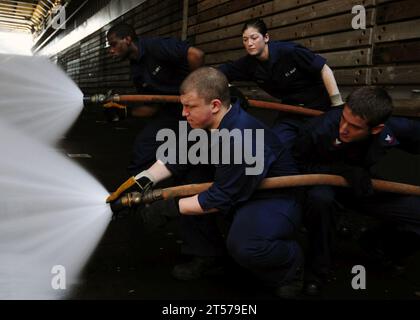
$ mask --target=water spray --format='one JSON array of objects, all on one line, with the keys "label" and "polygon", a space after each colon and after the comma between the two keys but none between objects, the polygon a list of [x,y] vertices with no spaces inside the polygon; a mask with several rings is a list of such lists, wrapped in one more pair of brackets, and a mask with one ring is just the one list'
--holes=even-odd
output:
[{"label": "water spray", "polygon": [[55,145],[65,134],[80,114],[83,108],[83,93],[70,77],[58,66],[50,61],[47,57],[39,56],[25,56],[0,54],[0,119],[25,133],[51,145]]},{"label": "water spray", "polygon": [[65,134],[83,110],[83,94],[71,78],[58,66],[52,63],[47,57],[11,55],[0,54],[0,144],[2,148],[0,165],[0,299],[35,300],[65,299],[69,297],[80,283],[82,270],[104,234],[112,215],[109,206],[102,201],[107,192],[103,186],[83,168],[63,155],[61,148],[57,149],[57,143],[66,138]]}]

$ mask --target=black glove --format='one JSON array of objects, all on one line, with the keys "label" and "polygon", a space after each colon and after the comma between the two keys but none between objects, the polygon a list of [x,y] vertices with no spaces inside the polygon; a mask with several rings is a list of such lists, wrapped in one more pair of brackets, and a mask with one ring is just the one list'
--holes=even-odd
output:
[{"label": "black glove", "polygon": [[141,222],[145,229],[149,231],[153,231],[159,228],[164,226],[167,222],[179,216],[180,215],[179,208],[179,199],[175,198],[175,199],[166,200],[162,200],[154,202],[147,206],[142,209],[139,209],[138,212],[140,216]]},{"label": "black glove", "polygon": [[127,107],[113,102],[109,102],[103,105],[104,109],[104,113],[105,117],[108,122],[117,122],[123,120],[127,117],[128,112],[127,111]]},{"label": "black glove", "polygon": [[331,169],[332,173],[339,175],[345,178],[345,179],[349,184],[353,191],[356,197],[360,197],[369,196],[373,194],[373,187],[371,182],[371,178],[369,173],[367,170],[360,167],[351,166],[346,164],[334,164]]},{"label": "black glove", "polygon": [[[144,205],[140,203],[140,204],[132,204],[128,206],[121,201],[121,197],[128,193],[137,192],[141,194],[142,197],[145,192],[152,190],[153,183],[148,177],[142,176],[137,180],[130,178],[128,181],[131,179],[135,182],[130,187],[127,183],[123,183],[127,186],[127,189],[121,191],[119,195],[113,200],[107,201],[111,203],[111,207],[113,214],[112,219],[115,220],[115,219],[125,217],[133,213],[138,209],[144,207]],[[115,193],[112,195],[115,196]],[[120,190],[124,188],[120,188]]]},{"label": "black glove", "polygon": [[146,192],[147,192],[151,190],[153,186],[153,182],[147,177],[145,176],[143,176],[136,180],[136,183],[133,187],[135,190],[132,191],[137,191],[141,193],[142,195]]}]

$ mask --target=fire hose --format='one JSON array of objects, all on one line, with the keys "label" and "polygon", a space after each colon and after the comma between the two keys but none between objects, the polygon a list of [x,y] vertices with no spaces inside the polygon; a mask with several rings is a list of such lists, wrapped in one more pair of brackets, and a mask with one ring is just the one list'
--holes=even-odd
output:
[{"label": "fire hose", "polygon": [[[140,204],[151,203],[158,200],[166,200],[174,198],[181,198],[195,195],[208,189],[213,184],[210,182],[208,183],[192,184],[152,190],[145,193],[143,195],[138,192],[129,193],[123,196],[111,203],[111,208],[113,212],[117,212],[127,207],[134,207]],[[257,189],[269,189],[299,187],[321,185],[327,185],[339,187],[348,187],[349,185],[343,177],[335,175],[321,174],[308,174],[304,175],[299,175],[265,178]],[[372,186],[375,191],[420,196],[420,186],[406,184],[376,179],[371,179]]]},{"label": "fire hose", "polygon": [[[106,94],[97,94],[90,96],[86,96],[83,98],[85,103],[99,104],[103,104],[109,102],[113,102],[117,103],[122,102],[129,102],[152,103],[179,103],[180,101],[179,96],[175,95],[124,95],[112,94],[109,92]],[[322,111],[296,106],[283,104],[281,103],[264,101],[248,99],[249,105],[253,107],[269,109],[306,116],[318,116],[324,113]]]}]

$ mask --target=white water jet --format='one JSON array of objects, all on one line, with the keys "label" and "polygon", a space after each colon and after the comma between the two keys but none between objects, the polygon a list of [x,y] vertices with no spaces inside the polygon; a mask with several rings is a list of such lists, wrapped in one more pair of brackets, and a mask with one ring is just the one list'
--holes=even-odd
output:
[{"label": "white water jet", "polygon": [[[0,161],[0,299],[55,299],[68,297],[73,286],[78,283],[81,270],[97,245],[109,222],[112,214],[105,200],[108,193],[89,173],[51,147],[18,131],[13,127],[0,121],[0,143],[2,150]],[[64,266],[66,290],[55,290],[52,285],[57,274],[52,273],[54,266]]]},{"label": "white water jet", "polygon": [[0,54],[0,118],[7,123],[15,125],[26,133],[50,144],[56,143],[76,119],[83,107],[83,94],[73,81],[57,66],[44,57],[34,56],[8,55]]}]

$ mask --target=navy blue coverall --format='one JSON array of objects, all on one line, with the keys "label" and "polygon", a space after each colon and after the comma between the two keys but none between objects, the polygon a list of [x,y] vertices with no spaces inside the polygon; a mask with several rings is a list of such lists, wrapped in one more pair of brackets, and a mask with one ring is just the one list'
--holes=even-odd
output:
[{"label": "navy blue coverall", "polygon": [[[293,154],[302,171],[309,173],[328,173],[335,174],[333,167],[338,163],[344,163],[353,167],[359,167],[372,172],[372,167],[376,164],[393,148],[403,148],[410,152],[409,148],[420,144],[420,123],[406,118],[391,117],[380,134],[371,136],[363,141],[348,143],[342,143],[339,139],[339,127],[342,109],[337,109],[328,112],[321,116],[311,120],[302,127],[294,145]],[[313,273],[322,277],[327,273],[331,267],[332,257],[331,253],[334,236],[334,221],[336,214],[336,202],[354,210],[380,219],[395,226],[396,230],[412,232],[420,235],[420,197],[395,194],[379,193],[362,197],[356,197],[350,189],[327,186],[317,186],[308,188],[304,218],[309,234],[309,246],[307,256],[307,261]],[[371,178],[376,178],[371,174]]]},{"label": "navy blue coverall", "polygon": [[[136,44],[139,50],[139,56],[134,60],[130,60],[131,76],[139,94],[178,95],[180,85],[189,73],[189,67],[187,57],[188,50],[190,46],[187,42],[168,37],[166,38],[139,38]],[[178,123],[182,118],[181,104],[166,103],[137,136],[134,144],[132,158],[128,168],[129,173],[134,175],[146,169],[156,161],[156,151],[161,143],[156,141],[156,135],[159,130],[163,128],[168,128],[174,130],[178,130]]]},{"label": "navy blue coverall", "polygon": [[[327,60],[319,55],[315,54],[310,50],[296,43],[279,41],[268,41],[269,56],[269,60],[263,62],[252,56],[248,55],[241,58],[235,61],[224,64],[219,67],[222,72],[226,75],[229,81],[255,81],[259,87],[274,97],[279,98],[284,104],[297,105],[324,111],[330,107],[331,103],[328,93],[324,85],[321,75],[321,71]],[[298,129],[303,122],[303,119],[296,116],[289,116],[285,118],[278,118],[272,129],[279,137],[284,144],[290,147],[297,133]]]},{"label": "navy blue coverall", "polygon": [[[253,129],[252,149],[255,155],[256,143],[264,145],[264,159],[258,159],[264,163],[262,174],[246,175],[247,164],[212,164],[215,172],[213,185],[206,191],[199,194],[198,199],[201,207],[205,210],[216,208],[229,217],[233,212],[232,223],[227,238],[227,248],[232,257],[242,266],[252,271],[264,281],[267,285],[276,286],[291,279],[295,274],[296,270],[302,263],[302,252],[294,238],[294,234],[300,223],[301,209],[294,190],[282,190],[256,191],[257,186],[266,177],[298,174],[297,168],[288,149],[284,148],[277,137],[263,124],[248,114],[236,103],[223,118],[218,129],[239,129],[243,133],[245,129]],[[181,228],[184,238],[183,253],[200,256],[222,256],[226,251],[226,245],[217,226],[216,219],[217,212],[198,216],[181,215]],[[188,166],[166,164],[167,168],[175,175],[182,175],[188,170]],[[256,141],[255,129],[264,129],[264,141]],[[230,148],[231,160],[235,145],[231,139]]]}]

